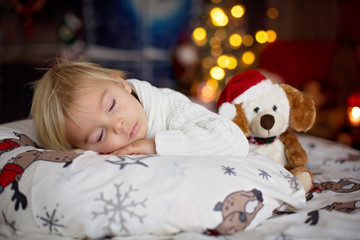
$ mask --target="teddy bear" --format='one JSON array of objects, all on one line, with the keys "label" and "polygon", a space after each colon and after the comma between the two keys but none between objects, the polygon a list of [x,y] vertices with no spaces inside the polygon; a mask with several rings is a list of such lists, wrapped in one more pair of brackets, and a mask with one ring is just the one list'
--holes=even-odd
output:
[{"label": "teddy bear", "polygon": [[305,167],[308,160],[307,155],[296,135],[293,131],[300,132],[304,132],[310,129],[314,123],[316,115],[315,107],[311,98],[295,88],[285,83],[275,83],[268,79],[257,70],[249,70],[233,76],[220,94],[217,104],[219,108],[219,114],[231,120],[239,126],[248,139],[250,148],[250,152],[254,152],[262,154],[277,162],[296,176],[304,188],[306,193],[311,189],[313,181],[313,176],[310,170]]}]

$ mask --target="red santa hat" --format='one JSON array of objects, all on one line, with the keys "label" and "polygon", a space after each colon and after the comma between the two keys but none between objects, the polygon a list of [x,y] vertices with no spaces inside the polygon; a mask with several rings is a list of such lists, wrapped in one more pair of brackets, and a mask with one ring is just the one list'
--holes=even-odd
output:
[{"label": "red santa hat", "polygon": [[230,80],[226,86],[222,91],[217,102],[217,106],[219,107],[219,114],[231,119],[236,116],[236,110],[233,104],[237,104],[242,102],[249,97],[248,94],[243,94],[249,89],[265,80],[267,80],[266,77],[256,70],[250,70],[236,75]]}]

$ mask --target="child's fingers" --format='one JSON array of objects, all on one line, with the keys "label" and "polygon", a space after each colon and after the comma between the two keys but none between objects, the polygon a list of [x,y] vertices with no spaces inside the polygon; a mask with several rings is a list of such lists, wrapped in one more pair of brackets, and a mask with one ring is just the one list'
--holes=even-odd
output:
[{"label": "child's fingers", "polygon": [[137,150],[134,146],[130,145],[129,145],[125,147],[124,147],[113,152],[111,154],[119,156],[124,155],[143,154],[141,152],[137,151]]},{"label": "child's fingers", "polygon": [[154,139],[143,139],[134,142],[122,148],[117,150],[110,154],[119,155],[117,156],[124,155],[138,155],[142,154],[147,155],[152,154],[156,154],[155,143]]}]

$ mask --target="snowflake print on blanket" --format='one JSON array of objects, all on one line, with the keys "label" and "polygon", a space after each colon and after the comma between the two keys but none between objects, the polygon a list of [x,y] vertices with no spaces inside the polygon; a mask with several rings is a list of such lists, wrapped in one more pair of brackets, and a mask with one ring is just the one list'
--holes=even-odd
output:
[{"label": "snowflake print on blanket", "polygon": [[115,161],[107,160],[105,161],[111,163],[113,164],[118,165],[119,165],[121,170],[127,166],[130,165],[141,165],[145,167],[147,167],[149,166],[141,161],[141,160],[152,157],[151,155],[149,156],[136,157],[126,156],[116,156],[120,159]]},{"label": "snowflake print on blanket", "polygon": [[[35,216],[42,221],[42,226],[44,227],[48,227],[50,233],[54,232],[52,231],[59,232],[59,228],[65,228],[65,226],[61,224],[60,223],[60,218],[62,219],[65,217],[61,215],[60,217],[55,213],[57,213],[57,209],[56,208],[52,210],[52,212],[47,211],[47,209],[48,208],[44,207],[45,213],[46,216]],[[59,204],[56,204],[56,207],[59,207]],[[41,227],[39,226],[38,226],[39,228]]]},{"label": "snowflake print on blanket", "polygon": [[264,179],[269,180],[270,177],[271,179],[271,175],[269,174],[264,170],[259,169],[257,170],[261,173],[257,174],[260,176]]},{"label": "snowflake print on blanket", "polygon": [[229,166],[221,166],[223,171],[224,171],[225,176],[227,173],[230,177],[231,175],[236,176],[237,174],[238,173],[234,170],[236,169]]},{"label": "snowflake print on blanket", "polygon": [[291,189],[299,190],[299,184],[297,178],[293,175],[289,173],[288,174],[284,173],[281,170],[280,173],[285,177],[283,178],[287,179]]},{"label": "snowflake print on blanket", "polygon": [[173,178],[179,177],[183,177],[184,179],[186,176],[186,172],[188,168],[189,167],[185,167],[181,165],[176,162],[173,163],[173,168],[168,171],[172,174]]},{"label": "snowflake print on blanket", "polygon": [[141,207],[146,208],[145,202],[146,204],[147,199],[137,202],[130,199],[131,192],[138,191],[130,185],[128,190],[124,193],[120,193],[120,189],[123,184],[123,182],[119,184],[114,184],[116,191],[114,199],[109,199],[105,198],[103,193],[101,193],[99,198],[94,200],[102,202],[103,206],[102,210],[92,212],[93,216],[93,220],[102,215],[104,215],[107,219],[107,224],[104,229],[110,230],[112,223],[115,226],[120,226],[119,231],[128,233],[130,232],[126,225],[127,221],[127,217],[134,217],[138,219],[140,223],[143,223],[143,219],[147,216],[145,215],[141,215],[136,213],[133,209],[140,205]]}]

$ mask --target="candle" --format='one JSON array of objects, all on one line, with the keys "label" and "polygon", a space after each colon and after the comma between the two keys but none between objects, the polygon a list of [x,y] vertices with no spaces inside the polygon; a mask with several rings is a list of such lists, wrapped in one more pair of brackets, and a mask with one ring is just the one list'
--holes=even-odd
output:
[{"label": "candle", "polygon": [[354,93],[348,97],[348,116],[349,122],[351,126],[356,127],[360,126],[360,93]]},{"label": "candle", "polygon": [[350,123],[353,126],[360,126],[360,108],[358,107],[349,107],[348,111],[348,115]]}]

